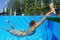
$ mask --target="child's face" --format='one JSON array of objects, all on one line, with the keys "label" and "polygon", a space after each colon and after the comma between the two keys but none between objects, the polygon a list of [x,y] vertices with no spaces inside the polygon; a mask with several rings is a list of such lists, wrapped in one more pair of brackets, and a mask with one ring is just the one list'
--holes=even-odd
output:
[{"label": "child's face", "polygon": [[34,21],[35,23],[32,25],[36,25],[36,21],[35,19]]}]

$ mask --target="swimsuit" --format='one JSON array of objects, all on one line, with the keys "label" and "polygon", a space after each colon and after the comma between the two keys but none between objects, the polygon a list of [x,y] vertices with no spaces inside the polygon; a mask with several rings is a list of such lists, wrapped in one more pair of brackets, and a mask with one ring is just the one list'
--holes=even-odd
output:
[{"label": "swimsuit", "polygon": [[27,36],[33,35],[36,31],[36,27],[33,31],[29,31],[25,32],[27,33]]},{"label": "swimsuit", "polygon": [[56,16],[56,14],[52,13],[51,12],[50,16]]},{"label": "swimsuit", "polygon": [[[35,30],[31,31],[24,31],[14,30],[14,29],[9,32],[17,36],[29,36],[34,34],[35,32]],[[26,33],[26,35],[22,35],[25,33]]]}]

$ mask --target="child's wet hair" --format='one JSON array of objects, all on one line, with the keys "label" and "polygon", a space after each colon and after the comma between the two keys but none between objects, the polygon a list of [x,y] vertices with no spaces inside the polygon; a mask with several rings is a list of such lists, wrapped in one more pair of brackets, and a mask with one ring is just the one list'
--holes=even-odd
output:
[{"label": "child's wet hair", "polygon": [[32,20],[30,23],[30,26],[33,26],[36,22],[36,20]]}]

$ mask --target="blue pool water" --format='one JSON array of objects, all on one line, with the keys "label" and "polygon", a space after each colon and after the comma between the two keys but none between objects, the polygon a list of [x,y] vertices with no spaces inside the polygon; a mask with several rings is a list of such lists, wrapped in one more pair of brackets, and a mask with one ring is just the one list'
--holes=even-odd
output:
[{"label": "blue pool water", "polygon": [[0,40],[60,40],[60,31],[59,31],[60,29],[59,25],[60,27],[60,23],[55,22],[46,20],[38,27],[37,26],[35,34],[28,36],[23,37],[19,36],[19,37],[13,35],[6,31],[7,30],[2,29],[2,27],[7,27],[5,28],[11,29],[11,28],[7,22],[5,21],[8,20],[9,20],[12,25],[13,25],[15,29],[20,30],[26,30],[26,32],[29,28],[29,24],[32,20],[36,20],[38,22],[41,20],[42,16],[0,16]]}]

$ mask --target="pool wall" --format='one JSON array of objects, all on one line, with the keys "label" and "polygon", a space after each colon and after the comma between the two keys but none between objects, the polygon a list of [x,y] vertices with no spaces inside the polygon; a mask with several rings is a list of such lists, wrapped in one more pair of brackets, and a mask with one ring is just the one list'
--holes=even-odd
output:
[{"label": "pool wall", "polygon": [[19,37],[13,35],[6,31],[7,30],[2,29],[2,27],[7,27],[5,28],[11,29],[11,28],[7,22],[5,21],[8,20],[9,20],[12,25],[13,25],[15,29],[20,30],[26,30],[26,32],[29,28],[29,24],[32,20],[36,20],[38,23],[41,19],[42,18],[44,17],[42,16],[0,16],[0,40],[60,40],[60,30],[59,32],[60,28],[60,23],[49,20],[46,19],[40,26],[36,28],[36,30],[35,34],[28,36],[23,37],[19,36]]}]

